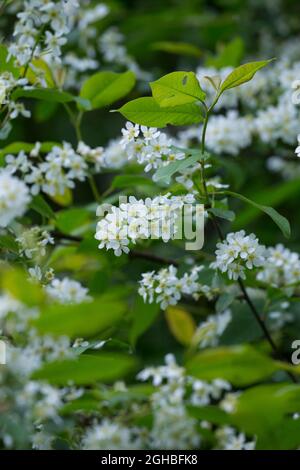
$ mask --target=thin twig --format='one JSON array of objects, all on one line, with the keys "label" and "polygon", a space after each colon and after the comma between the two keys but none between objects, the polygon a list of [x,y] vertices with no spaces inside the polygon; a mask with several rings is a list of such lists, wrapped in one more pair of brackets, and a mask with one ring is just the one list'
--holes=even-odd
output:
[{"label": "thin twig", "polygon": [[130,251],[129,256],[131,258],[138,258],[158,263],[169,265],[179,266],[179,262],[173,259],[169,259],[161,256],[149,253],[142,252],[134,250]]}]

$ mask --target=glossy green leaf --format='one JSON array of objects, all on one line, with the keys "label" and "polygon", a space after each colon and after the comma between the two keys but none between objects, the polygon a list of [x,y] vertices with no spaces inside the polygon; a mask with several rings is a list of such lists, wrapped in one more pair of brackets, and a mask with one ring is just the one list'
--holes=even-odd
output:
[{"label": "glossy green leaf", "polygon": [[144,303],[141,297],[137,296],[135,300],[134,305],[132,311],[132,315],[133,319],[131,328],[130,333],[130,341],[133,346],[139,337],[153,324],[159,313],[160,309],[159,305],[154,303],[152,304]]},{"label": "glossy green leaf", "polygon": [[194,45],[186,42],[163,41],[159,41],[161,42],[156,42],[151,45],[151,49],[158,51],[166,52],[172,54],[180,55],[184,56],[201,57],[202,53],[201,49]]},{"label": "glossy green leaf", "polygon": [[154,184],[152,180],[143,176],[137,175],[117,175],[113,180],[111,186],[113,189],[117,189],[130,188],[140,186],[153,186]]},{"label": "glossy green leaf", "polygon": [[241,38],[237,37],[221,48],[216,56],[208,58],[205,64],[208,67],[215,67],[219,69],[230,66],[235,67],[239,64],[241,60],[244,53],[244,43]]},{"label": "glossy green leaf", "polygon": [[65,385],[72,383],[79,385],[85,385],[94,384],[99,381],[106,383],[112,382],[127,375],[136,365],[136,361],[132,356],[128,356],[115,353],[101,353],[96,355],[91,355],[83,354],[74,359],[59,361],[46,364],[40,369],[33,373],[32,378],[35,380],[47,380],[49,383],[57,385]]},{"label": "glossy green leaf", "polygon": [[124,117],[133,122],[139,124],[151,127],[152,126],[160,128],[167,126],[168,124],[181,126],[186,125],[195,124],[204,120],[199,106],[193,103],[169,108],[161,108],[153,98],[149,97],[143,97],[129,102],[123,106],[118,110]]},{"label": "glossy green leaf", "polygon": [[103,71],[95,74],[90,77],[83,83],[80,94],[81,98],[91,101],[92,108],[101,108],[107,106],[124,97],[131,91],[135,84],[135,76],[133,72],[129,71],[122,73],[108,72],[110,71]]},{"label": "glossy green leaf", "polygon": [[259,204],[251,200],[240,194],[230,191],[224,191],[225,193],[241,200],[253,206],[268,215],[273,221],[280,229],[285,237],[289,238],[291,234],[291,229],[289,221],[283,216],[277,212],[274,208],[267,206]]},{"label": "glossy green leaf", "polygon": [[225,79],[222,83],[220,90],[220,94],[224,92],[225,90],[236,87],[251,80],[257,71],[269,64],[273,59],[269,60],[259,61],[247,63],[240,66],[233,70]]},{"label": "glossy green leaf", "polygon": [[19,98],[31,98],[41,100],[57,102],[62,103],[66,103],[74,101],[75,97],[69,93],[58,90],[60,89],[48,88],[37,88],[31,89],[17,88],[12,94],[12,100],[16,100]]},{"label": "glossy green leaf", "polygon": [[257,440],[257,449],[271,450],[274,449],[278,450],[293,449],[299,446],[300,419],[294,420],[292,415],[300,409],[300,389],[299,385],[287,384],[279,384],[259,385],[243,392],[238,399],[234,412],[231,415],[232,424],[249,435],[256,436]]},{"label": "glossy green leaf", "polygon": [[50,219],[54,219],[55,218],[55,214],[50,206],[41,195],[38,195],[33,197],[30,203],[29,207],[38,213],[42,216]]},{"label": "glossy green leaf", "polygon": [[119,301],[109,300],[100,297],[93,301],[74,305],[62,305],[60,304],[47,306],[42,309],[40,316],[32,321],[32,325],[41,333],[50,333],[54,335],[67,335],[72,338],[81,337],[88,337],[93,336],[115,325],[122,317],[126,310],[125,305]]},{"label": "glossy green leaf", "polygon": [[70,209],[63,210],[56,213],[56,225],[60,232],[67,234],[75,235],[82,233],[82,229],[91,223],[91,215],[90,211],[84,208],[72,208]]},{"label": "glossy green leaf", "polygon": [[194,72],[183,72],[173,72],[162,77],[160,79],[150,83],[152,93],[154,98],[161,107],[172,107],[205,100],[205,93],[201,88],[197,78]]},{"label": "glossy green leaf", "polygon": [[201,156],[200,152],[199,150],[199,154],[195,153],[195,154],[187,158],[180,160],[175,161],[169,164],[158,169],[155,173],[154,177],[155,181],[157,181],[164,180],[169,181],[170,177],[177,172],[185,169],[195,164],[199,161]]},{"label": "glossy green leaf", "polygon": [[6,268],[0,272],[1,278],[0,284],[2,290],[9,294],[10,296],[24,304],[33,307],[38,306],[44,301],[45,295],[44,291],[40,285],[29,280],[29,276],[28,273],[18,268]]},{"label": "glossy green leaf", "polygon": [[188,373],[200,379],[210,381],[216,378],[221,378],[227,380],[232,384],[236,386],[245,386],[270,377],[275,372],[281,368],[280,364],[252,347],[247,345],[242,346],[222,347],[206,350],[198,354],[188,361],[187,366]]}]

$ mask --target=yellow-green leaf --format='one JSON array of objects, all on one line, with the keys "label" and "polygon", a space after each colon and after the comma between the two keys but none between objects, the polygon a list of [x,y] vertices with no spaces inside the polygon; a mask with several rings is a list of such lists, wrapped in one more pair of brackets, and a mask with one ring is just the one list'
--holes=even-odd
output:
[{"label": "yellow-green leaf", "polygon": [[168,306],[165,314],[167,322],[170,330],[175,338],[182,344],[186,346],[190,345],[194,334],[196,329],[196,325],[194,320],[190,313],[185,310],[181,308]]}]

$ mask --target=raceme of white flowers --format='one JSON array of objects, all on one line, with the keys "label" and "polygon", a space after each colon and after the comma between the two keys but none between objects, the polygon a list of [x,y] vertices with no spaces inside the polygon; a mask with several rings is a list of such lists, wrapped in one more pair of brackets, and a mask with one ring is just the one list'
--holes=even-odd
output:
[{"label": "raceme of white flowers", "polygon": [[153,271],[142,274],[142,278],[139,282],[140,286],[138,292],[143,298],[144,302],[152,303],[153,302],[160,303],[161,308],[165,309],[170,305],[176,305],[184,295],[192,296],[194,300],[198,300],[201,295],[203,295],[209,299],[212,299],[214,295],[213,289],[206,285],[201,284],[198,280],[199,272],[205,267],[201,266],[194,266],[189,273],[184,273],[183,277],[178,277],[177,268],[171,265],[167,268],[163,268],[157,272]]},{"label": "raceme of white flowers", "polygon": [[24,151],[20,151],[18,155],[7,154],[5,158],[6,162],[6,170],[12,174],[19,173],[24,177],[24,181],[30,186],[30,190],[33,195],[37,195],[41,190],[50,196],[61,195],[65,193],[66,189],[75,187],[75,181],[84,181],[89,173],[89,162],[93,171],[98,171],[104,165],[103,158],[103,149],[100,147],[93,149],[82,142],[79,142],[76,152],[69,143],[64,142],[62,146],[55,146],[43,157],[42,146],[38,141],[28,155]]},{"label": "raceme of white flowers", "polygon": [[31,199],[28,187],[26,185],[23,181],[12,175],[7,172],[9,171],[1,170],[0,173],[0,227],[7,227],[15,218],[23,215],[26,211]]},{"label": "raceme of white flowers", "polygon": [[[155,388],[149,404],[153,415],[153,421],[150,429],[145,427],[126,425],[121,415],[114,418],[104,418],[99,422],[97,421],[87,429],[82,438],[81,448],[92,450],[119,449],[127,450],[134,449],[198,449],[201,445],[200,435],[195,431],[198,425],[206,427],[210,424],[203,421],[198,423],[196,419],[189,416],[186,409],[186,405],[205,406],[213,402],[221,400],[221,403],[227,404],[228,413],[233,411],[233,406],[229,407],[229,393],[231,386],[228,382],[218,378],[209,383],[186,375],[185,369],[177,364],[175,358],[171,353],[165,357],[165,364],[157,367],[150,367],[143,370],[138,374],[138,379],[144,381],[151,380]],[[226,440],[225,437],[225,430],[221,433],[224,428],[217,428],[221,435],[216,434],[218,444],[218,448],[255,448],[255,442],[247,442],[244,434],[240,434],[233,428],[228,428]],[[126,391],[125,383],[121,385],[115,389]],[[235,393],[235,401],[240,394]]]},{"label": "raceme of white flowers", "polygon": [[216,257],[216,261],[211,264],[211,268],[218,269],[223,273],[227,272],[229,279],[237,280],[238,279],[246,279],[246,269],[250,270],[256,267],[260,267],[264,264],[265,258],[265,247],[259,244],[257,237],[253,233],[247,236],[244,230],[233,233],[229,233],[224,241],[217,244]]},{"label": "raceme of white flowers", "polygon": [[46,291],[50,298],[64,304],[75,304],[90,300],[90,298],[88,295],[88,289],[83,287],[79,282],[66,278],[61,279],[53,279],[50,284],[45,287]]},{"label": "raceme of white flowers", "polygon": [[176,196],[171,196],[171,194],[167,194],[163,196],[158,196],[152,199],[138,200],[132,196],[129,197],[128,201],[121,203],[119,207],[110,205],[108,214],[104,215],[104,213],[108,209],[104,206],[99,206],[97,210],[97,215],[102,217],[97,224],[95,238],[100,242],[98,246],[101,249],[106,248],[107,250],[112,249],[117,257],[123,253],[129,253],[130,249],[129,244],[134,244],[139,240],[151,238],[160,239],[167,242],[176,236],[178,228],[176,222],[180,220],[180,212],[185,204],[191,204],[195,202],[194,195]]},{"label": "raceme of white flowers", "polygon": [[267,248],[265,255],[265,261],[262,269],[258,272],[257,279],[267,284],[277,287],[284,287],[287,292],[291,295],[299,288],[300,280],[300,261],[299,254],[292,251],[280,244],[279,244],[274,247]]},{"label": "raceme of white flowers", "polygon": [[199,346],[199,348],[214,347],[218,345],[218,340],[225,330],[230,322],[232,318],[231,311],[228,309],[223,312],[208,316],[206,320],[199,325],[194,335],[193,343]]},{"label": "raceme of white flowers", "polygon": [[25,9],[17,14],[18,21],[16,23],[13,35],[15,40],[9,47],[9,56],[14,57],[19,65],[23,66],[30,62],[33,58],[38,57],[43,53],[47,53],[49,60],[60,63],[61,49],[67,42],[66,36],[70,31],[70,24],[69,20],[70,8],[76,8],[79,6],[78,2],[73,2],[61,0],[56,1],[28,0],[25,5]]},{"label": "raceme of white flowers", "polygon": [[178,160],[182,160],[185,156],[184,152],[172,148],[172,140],[164,133],[155,128],[151,128],[144,126],[135,125],[128,121],[122,131],[123,136],[121,143],[127,154],[129,160],[136,159],[138,163],[145,166],[144,171],[148,172],[151,170],[155,170],[172,162]]}]

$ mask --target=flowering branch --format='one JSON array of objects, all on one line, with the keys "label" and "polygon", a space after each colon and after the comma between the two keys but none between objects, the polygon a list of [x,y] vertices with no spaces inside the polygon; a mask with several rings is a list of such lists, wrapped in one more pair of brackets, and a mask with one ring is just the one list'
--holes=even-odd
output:
[{"label": "flowering branch", "polygon": [[[261,317],[251,299],[248,294],[245,286],[242,279],[238,277],[238,283],[242,292],[244,300],[246,301],[253,315],[260,327],[265,337],[278,359],[286,360],[278,349],[272,338],[272,337],[265,323]],[[205,118],[202,131],[201,144],[201,152],[204,156],[205,150],[205,139],[206,133],[210,112],[213,108],[215,101],[211,106],[206,112]],[[207,204],[211,207],[211,202],[209,194],[207,188],[205,177],[205,170],[204,163],[202,160],[201,165],[201,174],[203,186]],[[224,236],[215,215],[212,212],[211,215],[212,221],[216,230],[221,241],[224,241]],[[291,372],[287,372],[289,376],[293,382],[298,383],[297,379]]]}]

